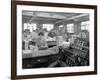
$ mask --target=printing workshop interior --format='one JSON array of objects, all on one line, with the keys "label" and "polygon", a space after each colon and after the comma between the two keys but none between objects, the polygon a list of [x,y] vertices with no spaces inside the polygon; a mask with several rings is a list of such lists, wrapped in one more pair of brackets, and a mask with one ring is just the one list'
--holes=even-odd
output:
[{"label": "printing workshop interior", "polygon": [[23,9],[22,14],[22,67],[23,69],[36,68],[40,68],[59,67],[64,67],[83,66],[89,66],[89,31],[90,25],[89,18],[89,14],[85,13],[72,13],[68,12],[64,13],[60,12],[53,12],[35,11],[24,11]]}]

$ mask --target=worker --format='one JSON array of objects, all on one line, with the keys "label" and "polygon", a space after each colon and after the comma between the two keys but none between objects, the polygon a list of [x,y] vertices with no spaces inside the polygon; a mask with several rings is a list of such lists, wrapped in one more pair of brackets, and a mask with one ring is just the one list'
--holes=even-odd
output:
[{"label": "worker", "polygon": [[47,43],[44,37],[44,33],[42,32],[41,32],[38,34],[37,43],[39,49],[43,49],[47,48]]}]

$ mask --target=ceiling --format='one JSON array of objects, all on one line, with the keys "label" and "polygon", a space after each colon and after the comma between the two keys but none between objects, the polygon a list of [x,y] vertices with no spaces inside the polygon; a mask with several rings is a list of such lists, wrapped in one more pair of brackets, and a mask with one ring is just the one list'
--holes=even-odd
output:
[{"label": "ceiling", "polygon": [[58,23],[65,21],[74,20],[78,20],[89,19],[89,15],[88,14],[78,13],[68,13],[54,12],[47,12],[33,11],[22,11],[22,22],[25,23],[30,22],[34,22],[47,23],[55,23],[53,24]]}]

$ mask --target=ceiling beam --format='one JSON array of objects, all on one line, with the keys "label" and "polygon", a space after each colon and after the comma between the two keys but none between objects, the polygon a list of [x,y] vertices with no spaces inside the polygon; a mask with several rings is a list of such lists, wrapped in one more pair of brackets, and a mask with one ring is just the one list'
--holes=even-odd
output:
[{"label": "ceiling beam", "polygon": [[80,18],[89,16],[89,14],[79,14],[81,15],[73,16],[70,18],[69,18],[62,20],[57,21],[56,23],[59,23],[65,21],[74,20]]},{"label": "ceiling beam", "polygon": [[66,19],[68,17],[62,14],[53,13],[43,12],[23,12],[23,15],[28,16],[33,16],[32,19],[29,20],[31,21],[36,17],[42,17],[47,18],[60,19]]},{"label": "ceiling beam", "polygon": [[40,17],[48,18],[59,19],[66,19],[66,15],[65,17],[63,14],[51,13],[43,12],[39,12],[37,16]]}]

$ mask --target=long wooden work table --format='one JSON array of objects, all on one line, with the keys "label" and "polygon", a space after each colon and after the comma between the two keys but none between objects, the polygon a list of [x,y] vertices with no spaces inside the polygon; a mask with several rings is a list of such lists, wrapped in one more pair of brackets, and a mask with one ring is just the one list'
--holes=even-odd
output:
[{"label": "long wooden work table", "polygon": [[56,60],[57,59],[58,51],[57,49],[47,48],[49,49],[43,50],[34,51],[28,50],[23,50],[22,58],[23,62],[23,68],[26,68],[24,69],[28,68],[32,68],[45,67],[48,65],[50,65],[48,64]]},{"label": "long wooden work table", "polygon": [[33,52],[29,50],[24,50],[22,56],[23,59],[27,58],[31,58],[40,57],[52,55],[58,54],[58,52],[50,50],[51,49],[49,49],[45,50],[33,51]]}]

